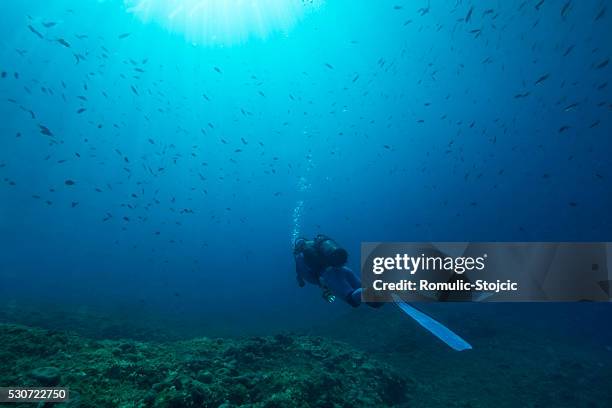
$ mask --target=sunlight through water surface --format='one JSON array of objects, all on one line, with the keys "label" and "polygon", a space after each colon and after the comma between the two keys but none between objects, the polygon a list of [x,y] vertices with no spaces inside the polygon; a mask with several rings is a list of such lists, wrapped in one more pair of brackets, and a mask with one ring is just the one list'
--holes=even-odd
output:
[{"label": "sunlight through water surface", "polygon": [[194,44],[215,45],[223,46],[242,43],[252,38],[267,38],[270,34],[278,32],[287,34],[303,15],[311,10],[319,7],[322,0],[125,0],[127,10],[137,15],[145,22],[154,22],[173,32],[181,33]]}]

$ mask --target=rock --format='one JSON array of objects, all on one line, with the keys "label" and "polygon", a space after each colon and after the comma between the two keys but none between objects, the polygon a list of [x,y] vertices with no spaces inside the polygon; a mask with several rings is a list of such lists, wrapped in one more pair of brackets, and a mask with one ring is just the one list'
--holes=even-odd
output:
[{"label": "rock", "polygon": [[136,347],[134,344],[130,343],[121,343],[119,347],[122,351],[128,353],[132,353],[136,352]]},{"label": "rock", "polygon": [[42,367],[34,369],[30,372],[30,376],[44,386],[55,386],[59,384],[61,377],[60,370],[54,367]]}]

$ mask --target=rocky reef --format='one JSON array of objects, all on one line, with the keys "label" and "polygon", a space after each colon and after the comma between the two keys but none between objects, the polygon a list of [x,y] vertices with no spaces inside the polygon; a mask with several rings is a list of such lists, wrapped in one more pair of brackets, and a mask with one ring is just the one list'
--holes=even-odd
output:
[{"label": "rocky reef", "polygon": [[412,381],[399,375],[388,366],[343,343],[320,337],[283,334],[267,337],[226,338],[220,339],[204,338],[175,342],[139,342],[131,340],[95,340],[64,332],[45,330],[10,324],[0,324],[0,359],[3,363],[0,373],[0,384],[8,386],[62,386],[70,388],[71,402],[62,404],[47,404],[57,407],[152,407],[167,408],[190,407],[321,407],[400,406],[408,403],[414,385]]}]

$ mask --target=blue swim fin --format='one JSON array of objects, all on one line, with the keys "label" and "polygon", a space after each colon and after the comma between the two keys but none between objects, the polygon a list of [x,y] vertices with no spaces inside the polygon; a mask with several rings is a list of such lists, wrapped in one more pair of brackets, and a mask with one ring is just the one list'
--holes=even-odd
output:
[{"label": "blue swim fin", "polygon": [[448,328],[424,313],[411,306],[396,295],[392,294],[393,299],[395,303],[401,310],[434,335],[456,351],[460,351],[472,349],[472,346],[459,336]]}]

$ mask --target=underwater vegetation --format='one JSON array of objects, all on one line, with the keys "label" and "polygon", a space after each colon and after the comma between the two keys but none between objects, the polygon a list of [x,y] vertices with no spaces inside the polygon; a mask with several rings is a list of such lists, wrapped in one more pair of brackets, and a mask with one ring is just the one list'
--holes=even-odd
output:
[{"label": "underwater vegetation", "polygon": [[48,404],[52,406],[76,408],[117,407],[154,407],[158,408],[221,407],[308,407],[399,406],[410,398],[411,383],[386,365],[345,344],[324,338],[283,334],[267,337],[250,337],[238,339],[215,339],[201,338],[171,343],[146,343],[133,341],[93,340],[61,332],[30,328],[16,325],[0,324],[0,361],[4,362],[0,375],[0,383],[27,386],[66,386],[70,388],[71,401],[64,404]]}]

